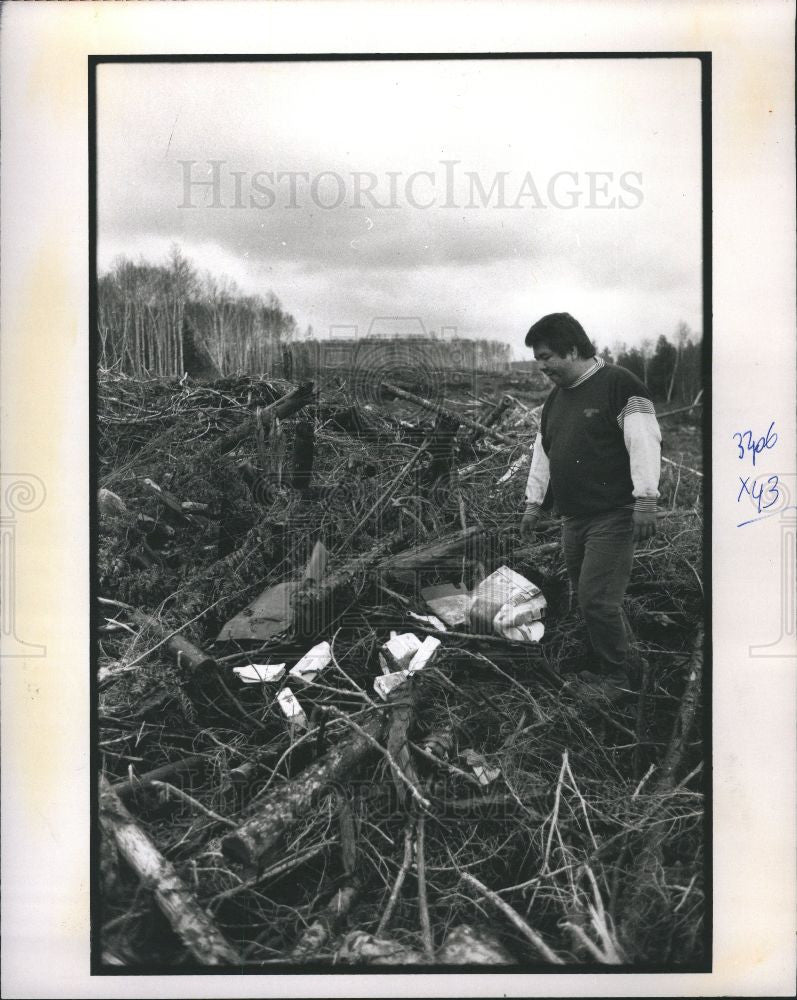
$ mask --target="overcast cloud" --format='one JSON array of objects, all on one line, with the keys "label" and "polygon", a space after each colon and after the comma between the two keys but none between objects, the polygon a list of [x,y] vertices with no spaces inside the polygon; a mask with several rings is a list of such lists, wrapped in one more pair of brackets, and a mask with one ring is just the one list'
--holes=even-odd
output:
[{"label": "overcast cloud", "polygon": [[429,331],[454,326],[460,334],[509,341],[523,358],[522,336],[532,321],[548,311],[567,310],[577,316],[600,345],[671,335],[680,320],[701,329],[701,183],[700,77],[698,60],[606,60],[102,65],[98,71],[98,251],[101,270],[119,254],[159,261],[176,241],[199,269],[233,278],[245,292],[275,292],[300,324],[324,336],[332,325],[356,325],[363,334],[376,316],[418,316]]}]

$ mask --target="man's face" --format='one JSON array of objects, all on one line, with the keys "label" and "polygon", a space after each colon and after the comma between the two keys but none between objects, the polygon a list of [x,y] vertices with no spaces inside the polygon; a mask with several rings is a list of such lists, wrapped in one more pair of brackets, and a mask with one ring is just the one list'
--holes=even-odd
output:
[{"label": "man's face", "polygon": [[542,372],[556,385],[568,385],[578,377],[578,354],[574,347],[563,357],[553,352],[548,345],[543,342],[534,347],[534,358],[538,363]]}]

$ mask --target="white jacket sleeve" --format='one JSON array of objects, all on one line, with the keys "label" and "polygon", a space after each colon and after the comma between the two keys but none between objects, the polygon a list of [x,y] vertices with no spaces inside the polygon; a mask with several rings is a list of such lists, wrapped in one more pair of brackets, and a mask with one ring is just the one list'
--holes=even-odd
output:
[{"label": "white jacket sleeve", "polygon": [[618,418],[629,455],[631,476],[636,510],[654,510],[659,495],[659,486],[661,466],[661,433],[652,403],[648,400],[641,397],[631,397]]},{"label": "white jacket sleeve", "polygon": [[533,446],[532,459],[525,492],[526,512],[539,513],[546,494],[550,478],[549,460],[543,446],[541,433],[538,433]]}]

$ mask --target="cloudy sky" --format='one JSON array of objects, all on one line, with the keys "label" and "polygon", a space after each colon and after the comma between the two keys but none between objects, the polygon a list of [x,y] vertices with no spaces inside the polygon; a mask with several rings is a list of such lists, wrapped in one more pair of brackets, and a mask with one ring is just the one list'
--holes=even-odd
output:
[{"label": "cloudy sky", "polygon": [[356,326],[361,334],[393,317],[413,317],[431,331],[453,328],[461,335],[506,340],[524,358],[523,337],[530,323],[547,312],[565,310],[575,315],[599,344],[634,343],[673,331],[681,319],[701,330],[701,160],[699,63],[690,59],[570,60],[100,65],[98,72],[98,256],[102,271],[119,255],[160,261],[176,241],[199,270],[232,278],[244,292],[275,292],[301,325],[328,336],[331,327]]}]

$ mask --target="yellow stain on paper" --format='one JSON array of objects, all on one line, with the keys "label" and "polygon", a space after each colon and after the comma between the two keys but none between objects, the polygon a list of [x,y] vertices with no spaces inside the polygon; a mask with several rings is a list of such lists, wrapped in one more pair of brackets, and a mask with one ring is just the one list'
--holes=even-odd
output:
[{"label": "yellow stain on paper", "polygon": [[[87,437],[74,415],[84,413],[85,382],[79,376],[87,370],[87,358],[82,350],[83,364],[77,364],[78,306],[56,234],[39,252],[14,298],[19,310],[8,317],[4,331],[7,370],[24,374],[24,378],[4,379],[3,390],[6,423],[4,435],[4,473],[34,474],[43,481],[47,496],[38,511],[16,514],[17,558],[13,592],[6,596],[14,601],[13,614],[17,636],[25,642],[46,645],[46,656],[8,659],[4,664],[4,695],[25,710],[8,716],[21,772],[15,775],[14,799],[44,832],[53,800],[75,776],[61,773],[58,749],[75,738],[75,719],[86,712],[87,649],[75,659],[75,641],[83,630],[87,584],[84,569],[87,552],[84,538],[75,535],[76,519],[85,508],[85,495],[75,495],[75,468],[69,452],[86,448]],[[86,663],[84,676],[75,676],[75,663]],[[88,540],[88,512],[82,520]]]}]

